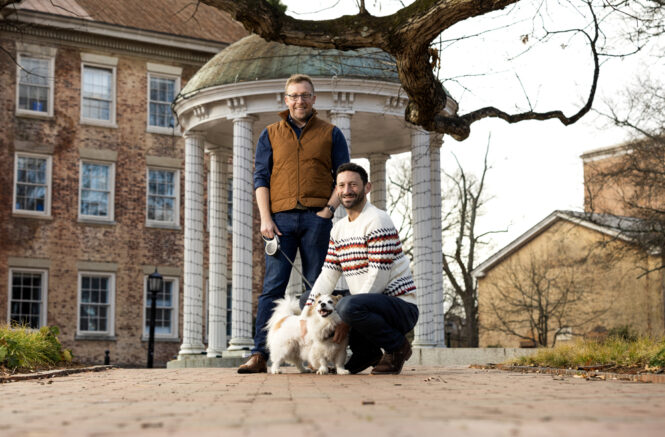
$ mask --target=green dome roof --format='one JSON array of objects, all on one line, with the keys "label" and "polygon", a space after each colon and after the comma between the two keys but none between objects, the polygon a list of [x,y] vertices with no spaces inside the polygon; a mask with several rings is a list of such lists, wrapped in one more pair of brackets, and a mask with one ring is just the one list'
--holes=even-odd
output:
[{"label": "green dome roof", "polygon": [[267,42],[257,35],[250,35],[236,42],[223,50],[208,62],[195,74],[181,91],[181,95],[186,95],[206,88],[233,83],[275,79],[285,79],[295,73],[307,74],[312,77],[340,77],[383,81],[399,83],[395,61],[390,55],[376,48],[367,48],[351,51],[344,51],[333,49],[322,50],[282,44],[275,42]]}]

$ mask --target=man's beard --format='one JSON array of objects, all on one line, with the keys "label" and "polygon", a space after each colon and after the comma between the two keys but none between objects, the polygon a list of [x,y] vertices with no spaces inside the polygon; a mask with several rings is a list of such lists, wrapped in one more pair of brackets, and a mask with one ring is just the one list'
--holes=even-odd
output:
[{"label": "man's beard", "polygon": [[[352,198],[348,196],[339,196],[341,204],[343,205],[345,209],[353,209],[364,201],[365,197],[365,193],[361,191],[361,192],[357,194],[354,198]],[[347,205],[346,201],[347,202],[352,199],[351,203]]]}]

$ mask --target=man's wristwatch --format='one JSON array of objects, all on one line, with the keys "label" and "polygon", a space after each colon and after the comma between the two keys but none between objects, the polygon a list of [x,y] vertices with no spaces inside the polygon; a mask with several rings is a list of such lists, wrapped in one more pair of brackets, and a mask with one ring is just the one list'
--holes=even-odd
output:
[{"label": "man's wristwatch", "polygon": [[335,212],[335,207],[333,205],[327,204],[326,206],[331,212],[332,216],[334,216]]}]

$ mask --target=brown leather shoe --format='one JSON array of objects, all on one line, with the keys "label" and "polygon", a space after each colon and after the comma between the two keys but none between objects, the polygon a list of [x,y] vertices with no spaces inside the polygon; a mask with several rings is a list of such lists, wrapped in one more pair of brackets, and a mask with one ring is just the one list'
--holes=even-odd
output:
[{"label": "brown leather shoe", "polygon": [[400,373],[405,362],[409,359],[412,354],[411,344],[406,339],[403,344],[395,351],[391,353],[384,353],[381,359],[371,372],[374,375],[390,375],[388,374],[396,375]]},{"label": "brown leather shoe", "polygon": [[267,373],[267,361],[262,353],[258,352],[251,355],[247,361],[247,362],[238,367],[237,373],[243,374],[252,373]]}]

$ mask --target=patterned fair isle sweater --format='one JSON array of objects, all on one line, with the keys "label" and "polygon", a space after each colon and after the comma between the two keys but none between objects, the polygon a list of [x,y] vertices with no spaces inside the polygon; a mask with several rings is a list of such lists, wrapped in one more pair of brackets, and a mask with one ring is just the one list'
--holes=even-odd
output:
[{"label": "patterned fair isle sweater", "polygon": [[348,216],[337,222],[332,229],[327,255],[321,273],[314,284],[306,305],[311,305],[318,295],[333,292],[339,278],[343,274],[351,294],[372,293],[380,293],[401,298],[416,305],[415,286],[411,273],[408,259],[402,251],[401,242],[397,231],[388,214],[367,202],[362,211],[355,220],[349,221]]}]

